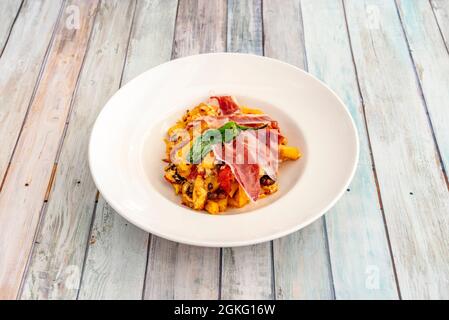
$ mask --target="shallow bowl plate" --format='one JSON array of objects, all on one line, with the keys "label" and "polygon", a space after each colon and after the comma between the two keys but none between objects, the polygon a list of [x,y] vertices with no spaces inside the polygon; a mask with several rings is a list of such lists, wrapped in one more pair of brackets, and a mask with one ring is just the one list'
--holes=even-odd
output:
[{"label": "shallow bowl plate", "polygon": [[[358,158],[358,139],[356,129],[348,110],[332,90],[311,75],[293,66],[273,59],[245,54],[218,53],[192,56],[171,61],[154,68],[137,77],[122,88],[110,99],[96,120],[91,136],[89,148],[89,162],[93,178],[103,197],[122,216],[144,230],[171,240],[194,245],[219,247],[238,246],[263,242],[289,234],[310,224],[332,207],[347,187],[354,173]],[[280,169],[279,178],[280,190],[274,195],[238,210],[232,210],[223,215],[211,215],[190,210],[180,204],[180,198],[174,195],[173,189],[163,178],[165,148],[163,140],[169,127],[189,108],[207,99],[211,95],[235,95],[241,104],[262,109],[278,121],[283,134],[288,137],[289,144],[298,146],[304,155],[300,160],[283,164]]]}]

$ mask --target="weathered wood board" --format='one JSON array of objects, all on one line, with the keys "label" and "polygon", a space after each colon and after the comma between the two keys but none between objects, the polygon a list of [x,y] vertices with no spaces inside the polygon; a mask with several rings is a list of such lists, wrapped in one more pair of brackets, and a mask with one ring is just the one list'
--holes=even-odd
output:
[{"label": "weathered wood board", "polygon": [[91,39],[76,93],[73,100],[72,113],[68,122],[68,126],[58,159],[54,182],[35,243],[34,250],[22,295],[22,299],[76,299],[85,257],[92,217],[94,211],[97,191],[90,175],[88,160],[88,147],[90,132],[97,115],[107,100],[119,87],[134,9],[134,2],[115,0],[101,3],[96,17]]},{"label": "weathered wood board", "polygon": [[[176,243],[152,236],[150,248],[144,297],[146,299],[217,299],[219,295],[219,284],[220,250],[215,248],[207,248],[195,247]],[[226,0],[179,0],[174,39],[173,58],[194,54],[207,52],[226,51]]]},{"label": "weathered wood board", "polygon": [[41,79],[17,144],[0,196],[0,254],[1,267],[0,272],[0,298],[16,298],[32,246],[48,186],[52,173],[54,163],[70,108],[73,95],[93,24],[93,16],[97,7],[97,1],[67,1],[66,6],[75,5],[79,11],[79,22],[74,26],[67,24],[65,18],[60,20]]},{"label": "weathered wood board", "polygon": [[[149,242],[149,234],[130,224],[115,212],[111,208],[100,194],[96,211],[87,258],[80,291],[79,299],[141,299],[143,294]],[[137,2],[131,34],[130,34],[128,51],[122,77],[122,84],[124,84],[139,74],[154,66],[170,59],[177,4],[175,0],[146,0]]]},{"label": "weathered wood board", "polygon": [[358,78],[365,107],[366,118],[385,216],[401,295],[404,299],[421,298],[449,298],[449,257],[447,253],[449,249],[448,235],[449,231],[448,217],[449,207],[448,191],[417,79],[397,10],[394,2],[376,1],[345,1],[346,15]]}]

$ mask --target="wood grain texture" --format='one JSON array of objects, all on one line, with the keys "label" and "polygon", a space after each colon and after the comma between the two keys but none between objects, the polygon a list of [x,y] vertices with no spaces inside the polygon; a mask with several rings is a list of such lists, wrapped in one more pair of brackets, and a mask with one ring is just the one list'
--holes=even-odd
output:
[{"label": "wood grain texture", "polygon": [[[277,299],[333,299],[332,281],[325,234],[324,219],[320,219],[311,225],[288,236],[278,239],[273,242],[275,290]],[[263,4],[263,18],[265,42],[265,55],[274,58],[279,59],[307,70],[306,51],[304,45],[304,38],[300,2],[296,0],[266,0]]]},{"label": "wood grain texture", "polygon": [[444,39],[447,51],[449,52],[449,5],[448,1],[444,0],[430,0],[431,5],[436,19],[439,27],[439,30],[441,34]]},{"label": "wood grain texture", "polygon": [[[130,224],[113,210],[100,194],[93,226],[83,278],[79,295],[79,299],[141,299],[145,278],[145,271],[147,262],[149,234]],[[139,74],[154,66],[170,59],[177,5],[177,0],[146,0],[137,2],[122,81],[122,85]]]},{"label": "wood grain texture", "polygon": [[78,299],[141,299],[144,280],[148,243],[148,233],[144,232],[133,225],[117,214],[101,197],[98,203],[95,216],[95,220],[89,244],[89,249],[79,295]]},{"label": "wood grain texture", "polygon": [[[222,259],[222,278],[221,297],[226,300],[229,299],[271,299],[273,295],[271,242],[266,242],[261,244],[235,248],[224,248]],[[260,0],[254,0],[236,1],[230,0],[228,4],[227,45],[227,50],[233,52],[242,52],[263,55],[262,32],[262,9]]]},{"label": "wood grain texture", "polygon": [[338,1],[314,0],[302,0],[302,8],[307,59],[310,72],[326,83],[342,98],[350,112],[358,129],[360,145],[359,162],[357,171],[346,193],[326,215],[326,222],[335,293],[335,299],[397,299],[398,295],[385,227],[378,197],[368,137],[365,125],[363,106],[359,91],[353,63],[342,3]]},{"label": "wood grain texture", "polygon": [[22,3],[22,0],[11,0],[7,1],[1,1],[0,4],[0,57],[9,36],[15,20]]},{"label": "wood grain texture", "polygon": [[423,1],[414,2],[401,0],[397,4],[404,30],[406,34],[411,54],[413,58],[417,75],[419,79],[427,108],[441,156],[444,167],[449,170],[449,131],[448,127],[449,121],[449,53],[446,48],[444,41],[439,31],[438,25],[429,2]]},{"label": "wood grain texture", "polygon": [[[31,99],[34,91],[34,85],[38,79],[41,67],[48,48],[61,6],[62,1],[55,2],[41,1],[25,1],[17,19],[15,26],[12,30],[7,44],[0,59],[0,133],[1,141],[0,164],[0,181],[3,179],[9,163]],[[30,43],[33,43],[33,49],[30,51]]]},{"label": "wood grain texture", "polygon": [[402,297],[406,299],[419,298],[449,298],[449,256],[448,225],[449,200],[447,187],[441,169],[430,127],[406,42],[394,2],[378,1],[358,1],[345,1],[347,20],[358,77],[363,99],[382,200]]},{"label": "wood grain texture", "polygon": [[102,1],[95,19],[95,24],[74,100],[70,120],[60,154],[54,183],[35,244],[22,295],[22,299],[75,299],[77,295],[96,197],[96,188],[90,176],[88,161],[88,147],[90,132],[97,115],[110,96],[118,89],[123,67],[134,8],[134,1]]},{"label": "wood grain texture", "polygon": [[97,1],[68,1],[65,6],[75,5],[79,10],[79,28],[68,28],[65,17],[60,21],[38,89],[12,159],[10,168],[0,195],[0,219],[2,223],[0,227],[0,298],[16,298],[26,264],[29,256],[51,174],[68,113],[92,27],[93,16],[97,7]]},{"label": "wood grain texture", "polygon": [[[203,248],[174,243],[157,237],[152,236],[149,253],[146,283],[144,295],[144,299],[217,299],[219,295],[219,272],[220,250],[216,248]],[[226,0],[179,0],[173,51],[174,58],[198,53],[224,51],[226,50]]]}]

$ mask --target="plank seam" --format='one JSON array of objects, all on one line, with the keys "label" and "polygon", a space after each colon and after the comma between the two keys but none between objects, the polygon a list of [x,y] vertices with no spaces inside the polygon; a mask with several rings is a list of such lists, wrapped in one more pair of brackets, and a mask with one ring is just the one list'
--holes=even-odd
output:
[{"label": "plank seam", "polygon": [[223,248],[220,248],[219,253],[219,272],[218,295],[218,300],[222,300],[222,290],[223,266]]},{"label": "plank seam", "polygon": [[8,36],[7,36],[3,47],[1,50],[0,54],[0,58],[2,57],[4,50],[5,50],[10,38],[12,31],[20,13],[23,6],[24,0],[22,0],[20,5],[15,16],[11,25],[8,32]]},{"label": "plank seam", "polygon": [[145,300],[145,293],[147,284],[146,279],[147,281],[147,276],[149,261],[150,253],[152,238],[151,233],[148,233],[148,241],[147,248],[146,252],[147,252],[145,268],[144,269],[144,278],[142,292],[141,296],[141,300]]},{"label": "plank seam", "polygon": [[81,75],[84,69],[86,56],[89,51],[91,43],[91,39],[93,34],[96,19],[102,0],[99,0],[96,7],[93,19],[92,26],[84,54],[83,58],[77,78],[77,81],[75,85],[75,88],[72,94],[71,100],[64,127],[59,143],[55,159],[55,164],[58,163],[65,139],[73,110],[74,106],[74,101],[79,89]]},{"label": "plank seam", "polygon": [[328,234],[326,216],[324,215],[322,219],[323,219],[323,223],[325,242],[326,250],[329,268],[328,269],[330,281],[331,289],[332,300],[336,300],[336,295],[334,279],[333,272],[332,261],[330,253],[329,237]]},{"label": "plank seam", "polygon": [[[78,291],[77,290],[76,300],[79,300],[79,295],[81,290],[86,264],[87,259],[90,245],[89,240],[91,238],[92,234],[93,227],[96,215],[96,211],[98,206],[99,195],[101,195],[97,189],[96,196],[92,216],[91,218],[89,230],[86,242],[86,246],[83,260]],[[129,46],[130,36],[129,36],[127,45],[126,52],[121,74],[119,87],[120,87],[123,79],[123,73],[126,63],[126,59],[128,51]],[[92,36],[95,26],[96,18],[102,4],[103,0],[99,0],[99,1],[94,19],[90,37]],[[136,8],[136,2],[134,2],[133,21],[131,22],[129,34],[131,35],[134,19]],[[89,41],[89,45],[86,51],[86,57],[89,47],[90,49],[90,38]],[[84,59],[83,61],[83,67],[84,65]]]},{"label": "plank seam", "polygon": [[449,182],[448,177],[445,166],[443,160],[441,152],[430,115],[428,105],[421,82],[419,78],[415,60],[413,56],[411,48],[404,25],[399,9],[397,2],[397,0],[394,1],[396,11],[407,47],[415,78],[417,84],[424,109],[432,136],[441,170],[448,190],[449,192]]},{"label": "plank seam", "polygon": [[[150,256],[151,246],[153,241],[153,237],[151,233],[148,233],[148,241],[147,248],[146,252],[147,252],[146,262],[144,270],[144,274],[142,292],[141,296],[143,301],[145,298],[145,294],[147,286],[147,277],[148,267],[150,260]],[[129,46],[133,31],[134,31],[135,17],[137,10],[137,0],[136,0],[134,13],[133,14],[133,20],[131,24],[130,32],[128,40],[128,45],[126,51],[125,59],[120,82],[120,86],[122,85],[123,77],[124,72],[128,56]],[[174,22],[173,31],[176,27],[176,21],[178,13],[179,5],[179,0],[177,2]],[[172,44],[172,48],[171,59],[173,59],[173,52],[175,37],[175,32],[173,32]]]},{"label": "plank seam", "polygon": [[345,0],[341,0],[342,2],[343,11],[348,39],[354,71],[356,79],[358,92],[362,106],[362,110],[366,134],[367,134],[368,145],[370,153],[370,157],[372,165],[372,169],[378,197],[378,199],[382,216],[387,242],[393,269],[396,287],[399,299],[402,300],[402,298],[398,278],[397,271],[393,254],[390,237],[384,210],[379,182],[377,172],[376,166],[374,160],[373,152],[369,130],[367,122],[366,112],[365,108],[366,108],[362,92],[359,81],[359,76],[352,46],[352,43],[346,11]]},{"label": "plank seam", "polygon": [[[57,18],[54,25],[51,38],[47,47],[46,52],[39,71],[33,91],[29,102],[27,108],[19,133],[17,137],[15,145],[11,154],[10,159],[7,170],[5,172],[2,183],[0,187],[0,192],[6,180],[6,179],[11,163],[13,157],[18,144],[19,139],[23,131],[24,125],[28,116],[32,103],[33,102],[38,88],[40,84],[41,78],[47,63],[49,54],[55,38],[58,26],[61,20],[63,9],[65,6],[66,0],[63,0],[60,7]],[[24,283],[33,254],[34,250],[35,242],[40,230],[41,226],[43,213],[42,210],[44,210],[47,204],[44,200],[39,217],[38,222],[31,246],[29,255],[23,272],[18,291],[17,290],[16,301],[22,294]]]},{"label": "plank seam", "polygon": [[[271,277],[271,281],[272,299],[276,301],[276,282],[275,271],[274,250],[274,242],[272,239],[270,242],[270,255]],[[265,35],[264,14],[264,4],[263,0],[259,0],[260,12],[261,16],[260,21],[261,19],[261,30],[262,34],[261,41],[262,41],[261,45],[262,55],[265,56]]]},{"label": "plank seam", "polygon": [[[86,47],[84,51],[83,59],[77,76],[77,80],[70,101],[69,109],[67,115],[66,123],[61,137],[59,143],[58,148],[54,162],[54,166],[49,181],[47,185],[47,189],[46,193],[44,197],[43,204],[39,215],[39,219],[37,227],[34,236],[35,240],[41,231],[42,223],[44,221],[46,213],[46,209],[48,208],[48,203],[51,197],[51,189],[56,176],[56,172],[57,168],[56,163],[59,156],[65,136],[67,124],[67,119],[69,118],[73,108],[74,98],[78,89],[80,78],[84,65],[85,60],[88,50],[90,46],[90,42],[93,32],[99,6],[100,0],[99,1],[96,7],[92,25]],[[21,295],[26,277],[27,277],[29,267],[34,253],[35,241],[33,241],[22,278],[19,288],[18,295]],[[56,30],[60,22],[63,10],[61,9],[65,8],[66,2],[65,0],[60,11],[61,16],[58,17],[58,23],[55,28]],[[54,32],[53,36],[56,34]],[[30,111],[28,109],[27,113]],[[17,147],[17,141],[16,144]]]},{"label": "plank seam", "polygon": [[[224,257],[223,254],[223,248],[220,248],[219,253],[219,268],[218,295],[218,300],[222,300],[223,280],[223,271],[224,267],[223,262]],[[229,0],[227,0],[226,3],[225,30],[226,30],[225,36],[226,38],[224,42],[225,48],[225,52],[228,52],[229,45],[228,44],[228,40],[229,14]]]},{"label": "plank seam", "polygon": [[52,35],[50,39],[42,62],[39,71],[28,105],[22,123],[13,148],[10,157],[7,170],[5,171],[0,187],[0,193],[5,183],[8,172],[13,158],[17,148],[18,143],[23,131],[24,126],[29,114],[31,106],[35,98],[36,92],[39,87],[41,79],[47,63],[50,51],[53,45],[54,39],[56,35],[57,28],[61,19],[62,15],[63,9],[67,0],[63,0],[63,1],[53,28]]},{"label": "plank seam", "polygon": [[86,247],[84,253],[83,261],[81,271],[79,282],[79,285],[77,289],[76,300],[79,300],[79,296],[81,291],[81,288],[83,284],[83,280],[84,276],[86,263],[89,251],[89,240],[91,236],[92,232],[97,209],[98,205],[98,200],[99,192],[97,192],[96,197],[96,198],[92,212],[92,217],[90,223],[88,235],[86,241]]},{"label": "plank seam", "polygon": [[438,18],[437,18],[434,6],[432,4],[432,0],[429,0],[429,2],[431,9],[432,12],[441,37],[442,37],[444,46],[445,46],[447,52],[449,55],[449,49],[448,44],[445,38],[440,25]]},{"label": "plank seam", "polygon": [[21,281],[19,286],[19,290],[17,291],[16,300],[19,300],[23,293],[24,285],[25,285],[25,281],[31,261],[33,255],[35,244],[38,243],[37,240],[39,233],[40,230],[42,226],[42,220],[41,218],[43,214],[43,211],[46,210],[48,203],[44,202],[39,215],[39,219],[37,228],[32,241],[32,245],[29,256],[28,255],[27,261]]},{"label": "plank seam", "polygon": [[170,60],[172,60],[176,58],[176,28],[178,16],[180,3],[180,0],[178,0],[177,3],[175,16],[174,23],[173,35],[172,44],[171,56]]},{"label": "plank seam", "polygon": [[[328,262],[328,267],[329,279],[331,290],[331,295],[333,299],[336,299],[335,287],[333,273],[332,262],[330,252],[329,240],[328,236],[327,225],[325,215],[321,218],[323,222],[324,235],[326,250],[326,254]],[[304,21],[302,11],[302,1],[300,0],[298,9],[299,13],[299,19],[302,26],[302,32],[304,48],[304,55],[303,53],[304,61],[304,69],[308,72],[309,67],[308,66],[307,47],[306,49],[305,34]]]}]

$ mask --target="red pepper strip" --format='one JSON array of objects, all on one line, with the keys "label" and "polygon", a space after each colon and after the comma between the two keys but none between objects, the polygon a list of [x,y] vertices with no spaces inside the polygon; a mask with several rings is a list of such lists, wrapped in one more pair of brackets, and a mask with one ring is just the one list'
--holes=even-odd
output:
[{"label": "red pepper strip", "polygon": [[231,192],[231,188],[233,179],[233,174],[229,166],[226,165],[221,168],[218,173],[218,180],[220,188],[224,190],[225,192],[229,194]]}]

